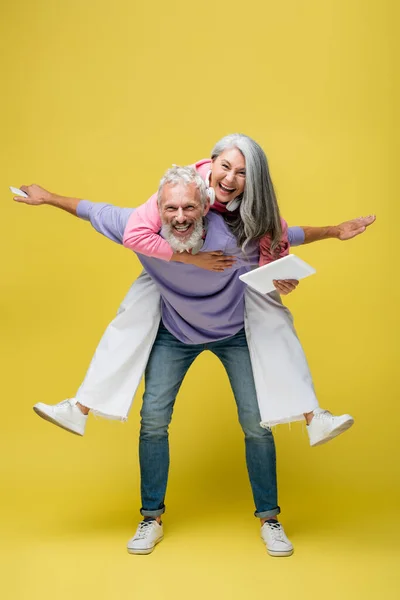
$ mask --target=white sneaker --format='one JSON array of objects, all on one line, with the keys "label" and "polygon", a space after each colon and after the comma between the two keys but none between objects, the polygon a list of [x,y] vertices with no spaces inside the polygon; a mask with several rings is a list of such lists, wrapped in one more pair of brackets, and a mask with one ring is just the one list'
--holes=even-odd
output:
[{"label": "white sneaker", "polygon": [[314,416],[309,425],[306,425],[311,447],[325,443],[344,432],[352,426],[355,420],[348,414],[337,416],[332,415],[329,411],[319,408],[318,408],[313,411]]},{"label": "white sneaker", "polygon": [[158,523],[155,519],[150,521],[144,521],[140,522],[134,537],[129,540],[127,547],[128,552],[132,554],[140,554],[142,555],[151,553],[154,549],[155,545],[163,539],[163,525]]},{"label": "white sneaker", "polygon": [[83,414],[73,399],[68,399],[54,405],[48,405],[40,402],[34,405],[33,410],[42,418],[72,433],[82,436],[84,435],[87,420],[88,416]]},{"label": "white sneaker", "polygon": [[261,536],[266,545],[268,554],[272,556],[289,556],[293,554],[294,550],[293,546],[287,537],[282,526],[278,521],[274,522],[270,522],[266,521],[261,528]]}]

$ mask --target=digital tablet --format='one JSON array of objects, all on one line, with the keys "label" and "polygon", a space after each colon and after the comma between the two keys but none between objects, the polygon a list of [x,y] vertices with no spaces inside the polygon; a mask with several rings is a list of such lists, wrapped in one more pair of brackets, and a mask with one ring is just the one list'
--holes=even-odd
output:
[{"label": "digital tablet", "polygon": [[280,280],[289,279],[300,280],[313,274],[317,271],[307,263],[295,255],[291,254],[282,258],[244,274],[239,277],[243,282],[262,294],[269,293],[276,290],[272,280]]}]

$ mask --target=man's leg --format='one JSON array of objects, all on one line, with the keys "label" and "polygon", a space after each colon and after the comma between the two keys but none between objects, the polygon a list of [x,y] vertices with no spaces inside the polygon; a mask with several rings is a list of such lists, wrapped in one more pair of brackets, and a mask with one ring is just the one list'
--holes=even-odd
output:
[{"label": "man's leg", "polygon": [[172,416],[175,399],[185,375],[193,361],[204,349],[204,345],[188,345],[184,344],[171,335],[161,323],[145,372],[145,390],[141,415],[141,427],[139,445],[139,451],[141,478],[141,489],[142,507],[140,512],[146,518],[139,526],[137,533],[128,544],[128,551],[132,553],[150,553],[154,547],[154,537],[158,536],[158,542],[162,537],[162,532],[159,527],[161,523],[161,516],[165,510],[165,498],[169,467],[169,452],[168,429]]},{"label": "man's leg", "polygon": [[262,536],[267,545],[268,552],[274,556],[287,556],[293,553],[293,548],[276,518],[280,511],[277,498],[276,456],[274,440],[271,430],[260,427],[260,414],[245,332],[243,328],[238,334],[221,341],[208,344],[208,348],[218,356],[226,369],[232,388],[237,406],[239,420],[245,436],[246,461],[256,509],[255,516],[260,518],[262,526]]}]

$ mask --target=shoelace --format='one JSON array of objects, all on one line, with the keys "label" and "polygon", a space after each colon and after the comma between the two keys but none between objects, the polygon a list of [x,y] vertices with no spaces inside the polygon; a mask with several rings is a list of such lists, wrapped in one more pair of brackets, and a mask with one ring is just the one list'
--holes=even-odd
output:
[{"label": "shoelace", "polygon": [[278,522],[274,523],[266,522],[266,523],[271,534],[275,542],[276,541],[285,541],[283,537],[283,530],[281,524]]},{"label": "shoelace", "polygon": [[60,406],[64,406],[66,407],[68,405],[73,406],[73,403],[71,399],[67,399],[63,401],[62,401],[57,405]]},{"label": "shoelace", "polygon": [[154,521],[142,521],[139,525],[134,539],[142,539],[146,537],[151,530],[153,525]]},{"label": "shoelace", "polygon": [[333,418],[333,415],[328,410],[324,410],[323,412],[314,413],[314,418],[316,417],[319,419],[325,420],[329,420]]}]

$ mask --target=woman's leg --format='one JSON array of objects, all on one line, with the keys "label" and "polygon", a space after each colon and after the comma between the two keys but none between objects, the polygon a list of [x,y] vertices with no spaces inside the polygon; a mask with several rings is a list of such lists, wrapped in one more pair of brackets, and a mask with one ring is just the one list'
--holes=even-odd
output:
[{"label": "woman's leg", "polygon": [[310,413],[318,407],[318,401],[316,397],[310,371],[301,345],[293,325],[293,319],[289,310],[281,302],[278,293],[263,296],[247,287],[245,298],[245,326],[258,398],[262,424],[267,426],[304,419],[304,413]]},{"label": "woman's leg", "polygon": [[85,424],[85,415],[90,410],[96,414],[110,419],[126,420],[135,394],[145,369],[160,322],[160,298],[158,290],[151,278],[144,271],[131,287],[120,307],[117,315],[107,328],[99,343],[84,380],[75,397],[56,405],[36,404],[33,410],[45,419],[73,432],[83,435]]},{"label": "woman's leg", "polygon": [[160,321],[160,296],[157,288],[153,281],[147,273],[143,272],[133,284],[118,310],[117,315],[107,328],[97,348],[84,380],[74,399],[85,407],[90,408],[96,415],[125,420],[128,414],[135,394],[144,372],[158,329]]},{"label": "woman's leg", "polygon": [[261,417],[261,426],[266,427],[282,423],[306,419],[307,427],[311,445],[317,445],[330,440],[349,428],[355,422],[350,415],[334,416],[328,411],[319,408],[310,372],[304,352],[295,330],[291,313],[282,303],[277,292],[263,296],[247,287],[245,298],[245,324]]}]

